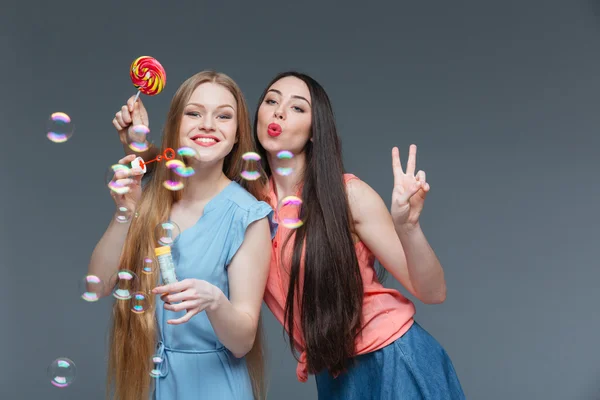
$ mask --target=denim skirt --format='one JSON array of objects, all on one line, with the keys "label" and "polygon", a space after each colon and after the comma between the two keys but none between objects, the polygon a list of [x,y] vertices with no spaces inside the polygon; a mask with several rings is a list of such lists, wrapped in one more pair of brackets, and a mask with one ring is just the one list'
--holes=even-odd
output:
[{"label": "denim skirt", "polygon": [[465,396],[450,358],[441,345],[424,329],[415,321],[406,333],[394,342],[383,348],[373,352],[357,356],[353,365],[344,373],[334,379],[327,370],[316,375],[319,400],[463,400]]}]

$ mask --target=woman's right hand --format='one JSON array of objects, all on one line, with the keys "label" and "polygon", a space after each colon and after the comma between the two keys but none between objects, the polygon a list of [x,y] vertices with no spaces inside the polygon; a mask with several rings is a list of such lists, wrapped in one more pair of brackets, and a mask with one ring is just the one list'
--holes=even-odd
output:
[{"label": "woman's right hand", "polygon": [[143,170],[139,168],[131,168],[131,162],[138,156],[135,154],[130,154],[121,159],[118,163],[128,168],[120,169],[117,168],[109,185],[111,195],[117,207],[126,207],[127,210],[134,211],[141,197],[142,192],[141,183],[143,174]]},{"label": "woman's right hand", "polygon": [[[115,115],[112,122],[118,132],[125,154],[129,155],[134,154],[141,157],[145,160],[149,160],[155,158],[158,154],[158,148],[152,144],[150,144],[149,148],[142,152],[135,151],[130,145],[130,141],[128,141],[128,131],[132,126],[139,125],[144,125],[149,128],[149,123],[148,114],[140,98],[134,103],[135,96],[133,96],[128,99],[127,104],[122,106],[120,110]],[[154,164],[149,164],[147,167],[147,172],[151,172],[154,168]]]},{"label": "woman's right hand", "polygon": [[139,99],[134,103],[135,96],[133,96],[128,99],[127,104],[122,106],[120,110],[115,115],[115,117],[112,122],[114,126],[117,130],[121,141],[124,145],[128,145],[127,138],[128,129],[133,125],[144,125],[149,128],[149,123],[148,114],[143,104],[141,99]]}]

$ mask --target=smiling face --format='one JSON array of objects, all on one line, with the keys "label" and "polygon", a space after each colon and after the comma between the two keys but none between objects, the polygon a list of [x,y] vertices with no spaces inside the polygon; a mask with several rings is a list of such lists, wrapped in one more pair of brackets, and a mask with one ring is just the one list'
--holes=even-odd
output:
[{"label": "smiling face", "polygon": [[193,148],[197,154],[194,158],[198,163],[213,163],[222,161],[231,151],[237,140],[236,135],[238,126],[237,119],[237,103],[233,94],[224,86],[210,82],[201,84],[195,89],[184,107],[179,130],[179,136],[180,146]]},{"label": "smiling face", "polygon": [[257,115],[257,136],[260,143],[265,150],[272,155],[284,150],[297,154],[302,152],[311,137],[311,123],[312,119],[311,98],[309,88],[301,79],[291,76],[287,76],[277,81],[270,86],[263,101],[259,107]]}]

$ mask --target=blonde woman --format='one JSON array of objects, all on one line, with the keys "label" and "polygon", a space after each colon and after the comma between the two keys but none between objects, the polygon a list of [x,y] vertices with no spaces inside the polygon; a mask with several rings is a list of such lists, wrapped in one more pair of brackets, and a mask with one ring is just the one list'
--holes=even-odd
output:
[{"label": "blonde woman", "polygon": [[[94,250],[88,271],[107,282],[121,266],[133,270],[140,279],[140,291],[157,295],[151,297],[155,312],[132,314],[128,303],[117,300],[113,310],[108,375],[109,390],[117,400],[138,400],[152,396],[156,399],[243,399],[263,398],[262,365],[258,330],[260,323],[259,315],[268,273],[273,226],[268,222],[273,210],[266,203],[257,200],[262,190],[259,181],[236,181],[241,173],[239,160],[244,152],[252,151],[251,131],[246,103],[238,86],[224,74],[207,71],[194,75],[183,83],[173,98],[166,122],[161,149],[191,147],[198,153],[186,161],[195,171],[181,191],[168,191],[162,186],[172,172],[164,166],[156,167],[147,185],[141,189],[141,170],[135,169],[114,178],[131,189],[125,194],[113,194],[116,203],[137,210],[138,216],[128,225],[113,220]],[[172,248],[178,283],[162,286],[157,269],[150,275],[142,273],[143,259],[154,252],[156,245],[153,235],[154,227],[167,220],[175,222],[182,232]],[[129,125],[143,122],[145,111],[139,101],[132,105],[130,100],[113,122],[122,131]],[[158,378],[152,378],[150,372],[154,366],[151,357],[157,352],[163,357]],[[133,153],[119,162],[127,165],[136,157]]]}]

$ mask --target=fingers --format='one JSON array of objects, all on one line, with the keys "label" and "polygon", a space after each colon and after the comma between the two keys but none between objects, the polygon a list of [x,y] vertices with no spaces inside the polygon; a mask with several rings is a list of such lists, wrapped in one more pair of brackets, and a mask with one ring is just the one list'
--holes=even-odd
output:
[{"label": "fingers", "polygon": [[395,186],[393,192],[393,198],[397,199],[398,204],[403,205],[407,204],[412,196],[414,196],[421,188],[421,183],[415,180],[412,183]]},{"label": "fingers", "polygon": [[133,104],[132,120],[133,126],[137,125],[144,124],[144,122],[142,118],[140,105],[139,100],[137,102]]},{"label": "fingers", "polygon": [[131,154],[121,158],[118,162],[119,164],[128,165],[138,156],[135,154]]},{"label": "fingers", "polygon": [[183,317],[173,320],[168,320],[167,323],[173,325],[178,325],[184,323],[188,321],[195,315],[198,313],[198,309],[194,309],[187,312]]},{"label": "fingers", "polygon": [[410,176],[414,176],[414,174],[416,167],[416,159],[417,147],[415,144],[411,144],[409,148],[409,154],[407,163],[406,174]]},{"label": "fingers", "polygon": [[147,125],[147,123],[144,123],[143,118],[140,107],[144,107],[143,106],[140,99],[134,103],[133,101],[135,97],[134,95],[128,99],[127,104],[122,106],[120,110],[116,113],[114,118],[112,122],[114,127],[119,131],[122,131],[132,125],[144,124]]},{"label": "fingers", "polygon": [[114,120],[116,123],[115,128],[116,126],[118,130],[122,130],[126,128],[127,126],[123,120],[123,118],[121,113],[120,111],[116,113],[115,116]]},{"label": "fingers", "polygon": [[426,175],[424,171],[420,170],[417,174],[416,176],[416,180],[421,183],[421,189],[425,190],[423,191],[428,191],[430,187],[428,183],[426,181]]},{"label": "fingers", "polygon": [[392,152],[392,166],[394,178],[395,182],[398,181],[403,173],[400,158],[399,151],[397,147],[393,147]]},{"label": "fingers", "polygon": [[[133,168],[123,168],[115,169],[114,174],[112,180],[115,184],[111,186],[120,189],[133,184],[138,184],[141,180],[143,174],[143,170],[137,167]],[[129,166],[132,161],[136,158],[136,154],[132,154],[124,157],[119,160],[118,164]]]},{"label": "fingers", "polygon": [[134,108],[134,100],[136,96],[137,95],[134,95],[130,97],[127,102],[127,107],[129,111],[129,112],[133,112]]},{"label": "fingers", "polygon": [[123,105],[121,111],[122,118],[126,125],[130,125],[132,122],[132,113],[130,113],[128,107],[125,105]]},{"label": "fingers", "polygon": [[141,169],[133,168],[135,169],[132,169],[133,174],[134,174],[132,178],[133,182],[133,184],[137,185],[141,185],[141,183],[144,173]]},{"label": "fingers", "polygon": [[188,279],[186,279],[181,281],[166,285],[159,286],[155,287],[152,291],[153,294],[157,294],[181,292],[189,288],[192,282]]},{"label": "fingers", "polygon": [[134,100],[136,96],[132,96],[127,103],[127,110],[131,113],[132,121],[132,125],[143,125],[148,126],[148,118],[146,110],[140,97],[134,104]]},{"label": "fingers", "polygon": [[113,179],[114,185],[115,187],[120,188],[124,188],[134,184],[134,180],[131,178],[119,178],[116,173],[114,177],[118,179]]},{"label": "fingers", "polygon": [[130,125],[131,125],[132,121],[132,116],[127,107],[127,106],[124,105],[115,115],[115,120],[119,126],[120,130],[124,129]]},{"label": "fingers", "polygon": [[139,186],[141,185],[141,180],[143,173],[141,170],[137,171],[135,170],[119,170],[115,171],[114,175],[110,184],[109,184],[112,194],[117,195],[122,195],[126,194],[130,192],[132,187]]},{"label": "fingers", "polygon": [[411,184],[405,194],[405,196],[407,197],[407,201],[409,199],[421,189],[421,183],[418,181],[416,181],[412,184]]},{"label": "fingers", "polygon": [[129,178],[132,174],[131,170],[127,169],[119,169],[115,171],[113,178],[113,180],[121,180]]},{"label": "fingers", "polygon": [[113,125],[117,131],[122,131],[120,130],[124,129],[118,121],[116,116],[115,117],[112,121]]},{"label": "fingers", "polygon": [[134,99],[136,98],[136,95],[132,95],[128,100],[127,103],[127,107],[130,112],[133,112],[134,108],[134,104],[137,104],[139,103],[142,107],[142,108],[144,107],[143,104],[142,99],[138,96],[137,96],[138,98],[136,102],[134,103]]},{"label": "fingers", "polygon": [[183,291],[178,293],[173,293],[166,296],[162,299],[167,303],[174,303],[182,301],[183,302],[190,300],[192,300],[196,298],[195,293],[188,289],[188,290]]},{"label": "fingers", "polygon": [[180,303],[175,304],[169,303],[166,302],[164,305],[164,309],[176,312],[187,310],[190,310],[198,308],[199,304],[198,300],[187,300],[189,301],[184,301]]}]

